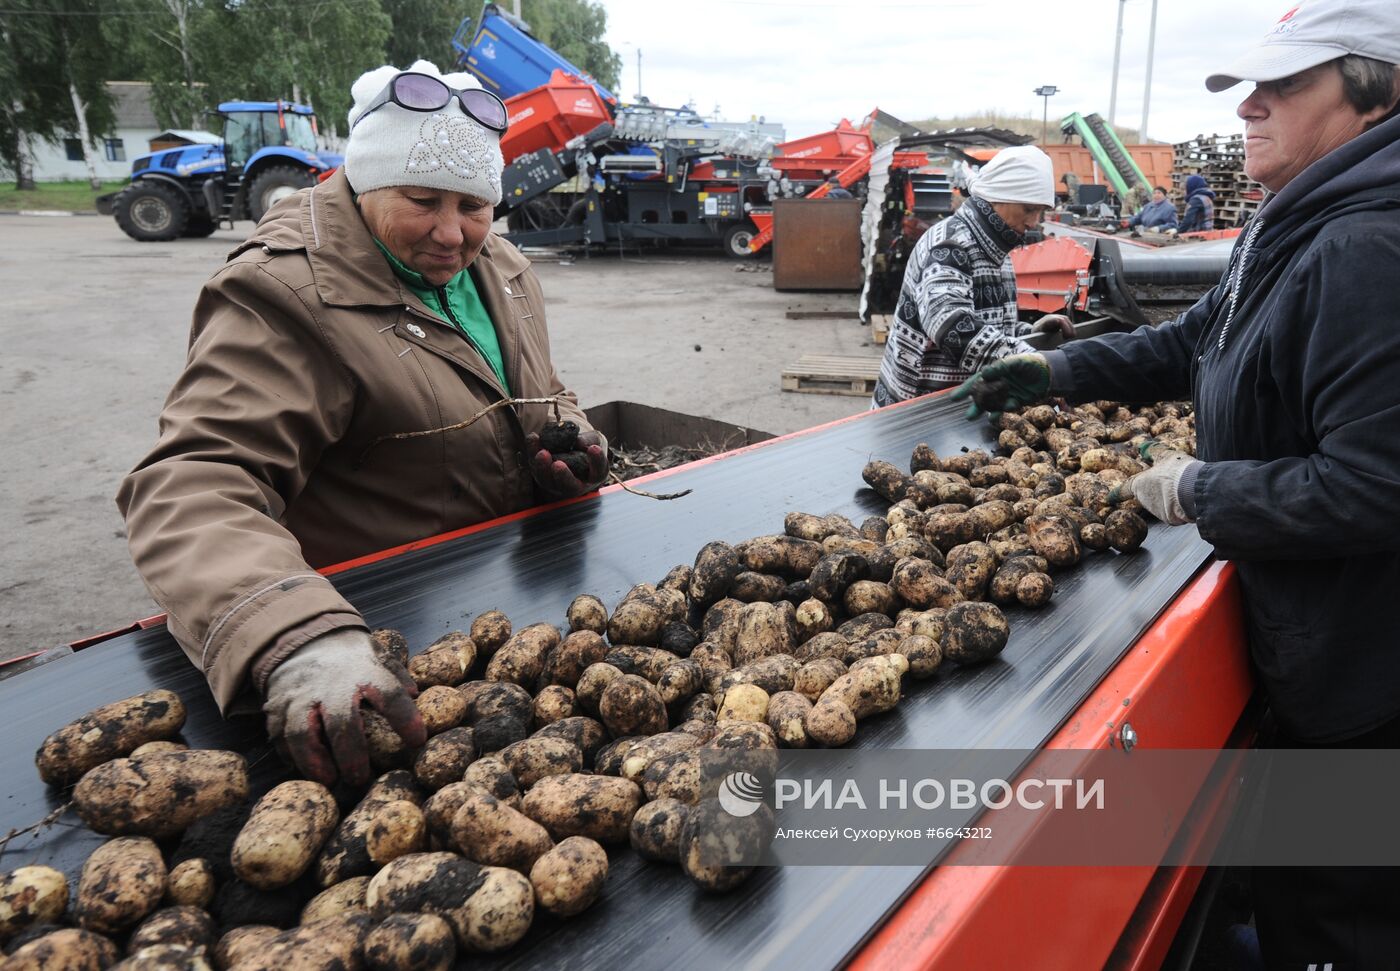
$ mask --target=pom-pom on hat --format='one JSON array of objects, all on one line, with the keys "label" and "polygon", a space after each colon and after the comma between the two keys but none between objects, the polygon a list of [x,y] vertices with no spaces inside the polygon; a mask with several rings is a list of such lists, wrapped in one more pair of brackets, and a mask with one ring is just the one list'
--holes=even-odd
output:
[{"label": "pom-pom on hat", "polygon": [[[346,146],[344,168],[352,190],[361,194],[390,186],[415,186],[461,192],[486,200],[493,205],[500,202],[503,163],[498,134],[468,116],[454,96],[443,109],[431,112],[409,110],[390,102],[365,115],[372,104],[396,76],[405,72],[389,64],[361,75],[352,86],[353,105],[349,113],[350,135]],[[481,88],[479,81],[468,73],[442,74],[433,63],[421,59],[406,70],[439,78],[451,89]]]}]

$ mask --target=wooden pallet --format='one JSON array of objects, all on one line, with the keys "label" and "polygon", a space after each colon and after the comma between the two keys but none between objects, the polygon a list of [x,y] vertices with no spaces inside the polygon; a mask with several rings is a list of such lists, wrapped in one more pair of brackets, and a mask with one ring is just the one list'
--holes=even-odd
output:
[{"label": "wooden pallet", "polygon": [[874,345],[883,345],[887,343],[890,329],[891,315],[880,314],[871,316],[872,338]]},{"label": "wooden pallet", "polygon": [[804,355],[793,365],[782,372],[782,390],[791,392],[867,396],[872,394],[879,375],[880,359],[860,356],[826,355]]}]

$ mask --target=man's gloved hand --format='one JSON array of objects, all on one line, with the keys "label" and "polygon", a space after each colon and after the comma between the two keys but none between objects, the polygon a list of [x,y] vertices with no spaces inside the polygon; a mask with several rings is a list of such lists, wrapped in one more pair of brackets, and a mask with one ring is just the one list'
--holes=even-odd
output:
[{"label": "man's gloved hand", "polygon": [[372,769],[359,706],[364,701],[381,714],[411,749],[426,743],[426,732],[418,709],[412,700],[418,690],[403,668],[392,669],[377,659],[369,635],[360,629],[344,628],[313,638],[273,669],[267,679],[265,710],[269,735],[280,742],[305,777],[332,787],[338,778],[353,786],[368,783]]},{"label": "man's gloved hand", "polygon": [[1200,461],[1185,453],[1167,448],[1155,442],[1146,442],[1140,448],[1141,455],[1152,462],[1151,468],[1130,477],[1110,491],[1108,499],[1111,505],[1133,497],[1157,519],[1170,525],[1183,525],[1193,521],[1195,517],[1187,513],[1180,500],[1179,488],[1182,477],[1188,468]]},{"label": "man's gloved hand", "polygon": [[597,489],[607,476],[608,462],[601,435],[591,430],[577,434],[578,451],[584,454],[587,472],[579,476],[565,463],[540,446],[540,434],[528,434],[525,440],[525,454],[530,464],[532,477],[541,490],[553,498],[570,498]]},{"label": "man's gloved hand", "polygon": [[951,399],[958,400],[970,397],[971,403],[966,413],[967,420],[974,420],[985,411],[994,421],[1005,410],[1036,404],[1048,398],[1050,383],[1050,369],[1046,358],[1037,352],[1009,356],[982,369],[952,392]]},{"label": "man's gloved hand", "polygon": [[1075,337],[1073,325],[1067,315],[1061,314],[1047,314],[1033,324],[1034,331],[1048,333],[1059,333],[1066,341]]}]

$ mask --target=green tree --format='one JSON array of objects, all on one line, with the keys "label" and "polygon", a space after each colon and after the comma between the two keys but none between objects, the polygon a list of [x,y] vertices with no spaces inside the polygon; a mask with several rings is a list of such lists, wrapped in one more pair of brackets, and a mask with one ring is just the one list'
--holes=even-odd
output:
[{"label": "green tree", "polygon": [[210,93],[202,82],[203,65],[209,58],[208,48],[218,46],[222,40],[212,26],[217,15],[212,0],[107,0],[112,15],[103,20],[103,32],[115,53],[113,64],[122,79],[150,81],[152,88],[152,110],[163,127],[204,129],[206,109],[211,108]]},{"label": "green tree", "polygon": [[72,15],[51,17],[62,74],[68,90],[71,116],[63,120],[68,131],[77,133],[88,172],[90,188],[97,190],[103,186],[96,169],[95,138],[115,128],[114,100],[105,82],[110,78],[109,67],[113,60],[110,47],[105,42],[100,17],[100,0],[67,0],[63,13]]},{"label": "green tree", "polygon": [[521,7],[522,18],[528,23],[535,37],[590,74],[605,87],[615,89],[619,86],[622,58],[609,47],[604,39],[607,25],[607,15],[602,5],[594,0],[522,0]]},{"label": "green tree", "polygon": [[446,73],[455,62],[455,52],[451,44],[452,37],[463,16],[463,5],[453,0],[381,0],[381,5],[393,23],[387,43],[387,62],[404,69],[420,58],[430,60]]}]

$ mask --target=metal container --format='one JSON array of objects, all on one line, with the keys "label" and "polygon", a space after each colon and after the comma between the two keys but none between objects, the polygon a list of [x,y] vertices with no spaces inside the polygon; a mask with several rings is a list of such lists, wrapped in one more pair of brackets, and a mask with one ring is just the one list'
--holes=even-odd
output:
[{"label": "metal container", "polygon": [[862,249],[860,229],[862,202],[856,199],[823,199],[782,199],[774,201],[773,281],[776,290],[818,290],[859,291],[863,285]]}]

